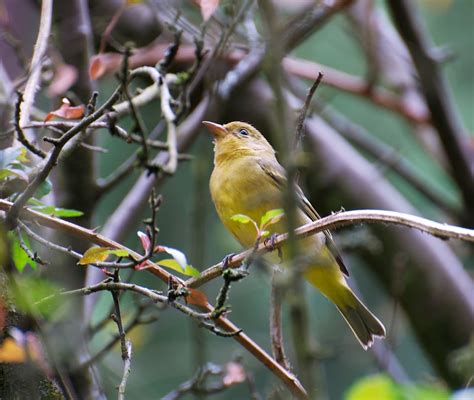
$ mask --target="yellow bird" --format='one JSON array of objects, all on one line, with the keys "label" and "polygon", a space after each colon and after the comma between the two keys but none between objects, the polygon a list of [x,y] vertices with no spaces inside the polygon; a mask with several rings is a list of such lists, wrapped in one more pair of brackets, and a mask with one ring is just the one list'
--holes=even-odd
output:
[{"label": "yellow bird", "polygon": [[[244,224],[231,218],[235,215],[244,214],[258,223],[267,211],[283,208],[283,195],[287,183],[284,169],[278,162],[273,148],[259,131],[249,124],[241,122],[233,122],[223,125],[212,122],[202,122],[214,136],[214,168],[210,181],[210,192],[218,214],[223,224],[244,247],[248,248],[254,245],[256,238],[256,230],[250,223]],[[345,278],[348,272],[337,250],[329,232],[323,232],[311,236],[299,242],[299,248],[303,250],[308,262],[303,273],[305,279],[319,290],[336,305],[364,349],[369,348],[373,343],[375,337],[385,337],[385,327],[363,304],[350,289]],[[296,187],[298,202],[296,221],[298,227],[320,218],[318,214],[300,189]],[[284,219],[266,229],[272,234],[285,232],[287,228]],[[285,262],[286,247],[282,247],[282,258]]]}]

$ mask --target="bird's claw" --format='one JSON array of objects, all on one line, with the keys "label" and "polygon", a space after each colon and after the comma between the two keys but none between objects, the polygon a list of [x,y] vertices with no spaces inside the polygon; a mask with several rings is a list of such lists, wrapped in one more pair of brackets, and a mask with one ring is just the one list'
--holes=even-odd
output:
[{"label": "bird's claw", "polygon": [[276,242],[278,235],[277,233],[274,233],[272,234],[264,240],[264,246],[271,252],[276,250],[278,251],[278,255],[280,259],[281,262],[282,260],[282,252],[281,247],[277,247]]},{"label": "bird's claw", "polygon": [[267,250],[268,249],[270,251],[274,251],[276,248],[276,239],[278,235],[279,234],[274,233],[269,236],[270,237],[265,238],[263,243]]},{"label": "bird's claw", "polygon": [[233,255],[234,257],[235,255],[235,253],[231,253],[227,255],[226,255],[222,261],[222,270],[225,270],[229,268],[229,264],[231,263]]}]

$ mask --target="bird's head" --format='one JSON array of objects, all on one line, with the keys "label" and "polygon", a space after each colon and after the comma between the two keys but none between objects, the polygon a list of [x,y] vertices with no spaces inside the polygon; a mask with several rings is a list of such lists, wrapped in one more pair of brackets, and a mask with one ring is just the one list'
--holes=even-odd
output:
[{"label": "bird's head", "polygon": [[264,154],[269,154],[274,155],[275,151],[266,139],[258,130],[248,123],[237,121],[231,122],[224,125],[207,121],[202,122],[214,136],[214,148],[216,160],[223,159],[228,159],[245,156],[260,156]]}]

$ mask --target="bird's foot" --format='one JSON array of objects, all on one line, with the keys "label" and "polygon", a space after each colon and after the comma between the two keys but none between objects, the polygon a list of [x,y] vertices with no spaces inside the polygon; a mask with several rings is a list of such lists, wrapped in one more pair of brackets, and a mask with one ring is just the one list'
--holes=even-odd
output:
[{"label": "bird's foot", "polygon": [[233,257],[237,254],[234,253],[229,253],[231,254],[226,255],[222,261],[222,269],[223,271],[227,269],[228,269]]},{"label": "bird's foot", "polygon": [[277,247],[276,242],[278,235],[277,233],[274,233],[265,239],[263,243],[266,249],[267,249],[271,252],[275,250],[279,251],[278,252],[278,255],[281,261],[282,257],[281,247]]}]

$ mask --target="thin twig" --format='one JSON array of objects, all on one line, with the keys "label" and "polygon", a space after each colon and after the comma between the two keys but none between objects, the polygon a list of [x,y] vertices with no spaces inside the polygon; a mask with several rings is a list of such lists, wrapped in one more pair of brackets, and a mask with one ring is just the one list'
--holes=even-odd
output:
[{"label": "thin twig", "polygon": [[[123,376],[120,384],[118,390],[118,400],[124,400],[125,396],[125,389],[129,374],[130,374],[131,357],[132,347],[130,340],[126,340],[125,332],[123,326],[119,298],[119,292],[116,290],[111,290],[115,311],[113,315],[113,319],[117,326],[120,340],[121,348],[121,356],[124,363],[123,370]],[[114,277],[114,283],[120,283],[118,270],[115,270]]]},{"label": "thin twig", "polygon": [[38,256],[36,252],[32,252],[31,250],[25,242],[23,238],[21,233],[21,229],[17,226],[16,233],[17,231],[17,236],[20,246],[25,252],[32,261],[36,262],[41,265],[47,265],[48,263],[44,261]]},{"label": "thin twig", "polygon": [[288,370],[291,370],[285,353],[283,339],[281,319],[282,293],[277,277],[278,272],[274,270],[272,274],[271,294],[270,303],[270,335],[272,351],[273,356],[278,363]]},{"label": "thin twig", "polygon": [[167,125],[167,141],[169,156],[167,164],[163,166],[163,170],[168,174],[172,174],[176,171],[178,158],[177,141],[177,136],[176,117],[171,107],[172,98],[167,85],[165,79],[161,79],[160,85],[161,103],[161,109],[166,121]]},{"label": "thin twig", "polygon": [[[119,292],[116,290],[112,290],[111,293],[115,310],[115,312],[112,319],[113,319],[117,326],[120,339],[121,347],[121,355],[124,362],[127,357],[127,353],[126,342],[125,332],[123,326],[119,298]],[[119,277],[118,270],[116,270],[114,274],[114,282],[120,282]]]},{"label": "thin twig", "polygon": [[[78,122],[60,121],[55,121],[39,122],[33,121],[24,128],[44,128],[51,129],[55,128],[60,129],[69,129],[75,126]],[[136,134],[130,133],[118,125],[113,125],[115,135],[127,142],[131,142],[141,144],[142,140],[140,136]],[[166,143],[158,140],[147,139],[147,145],[153,148],[163,150],[167,149]],[[110,122],[98,121],[89,125],[87,129],[97,129],[110,128],[111,124]],[[104,114],[104,117],[108,117],[112,115],[117,116],[116,111],[112,111]],[[57,130],[58,133],[63,133],[63,130]]]},{"label": "thin twig", "polygon": [[132,344],[130,340],[126,340],[125,345],[126,352],[127,356],[124,360],[123,373],[122,379],[119,386],[118,391],[118,400],[124,400],[125,398],[125,390],[129,375],[130,375],[131,369],[132,346]]},{"label": "thin twig", "polygon": [[161,110],[166,121],[167,127],[167,146],[169,154],[168,161],[161,169],[168,174],[172,174],[176,171],[178,159],[176,116],[171,105],[173,100],[167,84],[167,76],[163,77],[157,69],[149,67],[141,67],[132,71],[131,76],[133,75],[146,74],[154,81],[158,88],[160,94],[161,104]]},{"label": "thin twig", "polygon": [[224,371],[223,367],[209,363],[200,368],[192,378],[180,384],[178,388],[165,395],[161,400],[177,400],[189,393],[197,395],[208,395],[218,393],[224,390],[228,387],[222,381],[213,384],[207,383],[206,385],[206,379],[210,376],[223,375]]},{"label": "thin twig", "polygon": [[36,92],[39,87],[41,75],[42,63],[43,58],[47,49],[48,41],[50,34],[52,20],[53,2],[52,0],[43,0],[41,7],[41,15],[38,34],[32,57],[28,79],[25,88],[23,98],[24,101],[21,104],[21,113],[19,121],[19,126],[22,127],[28,123],[30,118],[30,110],[33,105]]},{"label": "thin twig", "polygon": [[58,251],[78,259],[82,258],[82,254],[78,253],[71,249],[54,243],[46,239],[35,232],[26,224],[19,220],[18,219],[18,224],[27,234],[29,236],[36,241],[51,249]]},{"label": "thin twig", "polygon": [[324,76],[322,72],[319,72],[317,78],[313,83],[307,94],[305,99],[304,104],[299,114],[296,128],[296,132],[294,138],[293,147],[295,151],[300,144],[304,136],[304,123],[314,94],[322,80]]},{"label": "thin twig", "polygon": [[42,158],[46,158],[46,153],[42,150],[33,145],[26,137],[24,132],[20,123],[21,115],[21,105],[23,101],[23,94],[19,92],[17,93],[18,97],[15,105],[14,126],[16,133],[17,138],[19,142],[23,144],[26,148],[35,154]]},{"label": "thin twig", "polygon": [[145,165],[148,162],[149,152],[147,144],[146,131],[145,124],[134,103],[130,94],[129,89],[129,82],[130,74],[128,68],[128,62],[131,50],[127,47],[125,50],[122,72],[122,76],[121,76],[123,92],[127,101],[128,101],[130,112],[131,110],[131,115],[135,123],[135,127],[134,131],[138,132],[141,139],[140,145],[141,144],[143,153],[142,156]]}]

